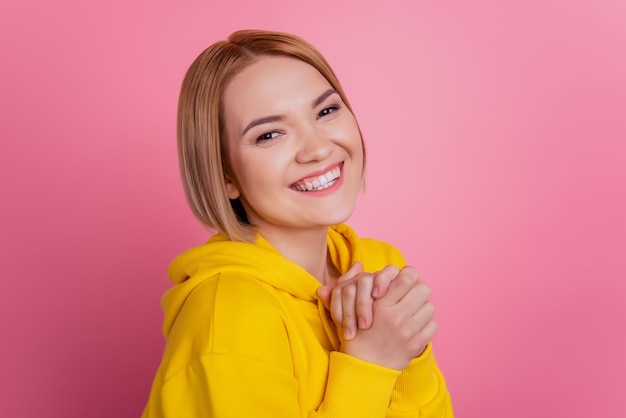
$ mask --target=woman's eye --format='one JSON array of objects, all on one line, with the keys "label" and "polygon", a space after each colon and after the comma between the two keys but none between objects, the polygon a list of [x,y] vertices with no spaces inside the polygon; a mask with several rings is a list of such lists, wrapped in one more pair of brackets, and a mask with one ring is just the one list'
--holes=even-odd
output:
[{"label": "woman's eye", "polygon": [[322,117],[334,112],[339,109],[339,106],[337,105],[331,105],[333,106],[329,106],[323,109],[318,113],[318,117]]},{"label": "woman's eye", "polygon": [[271,132],[267,132],[259,136],[256,141],[258,143],[264,141],[270,140],[276,138],[279,134],[279,132],[275,131],[269,131]]}]

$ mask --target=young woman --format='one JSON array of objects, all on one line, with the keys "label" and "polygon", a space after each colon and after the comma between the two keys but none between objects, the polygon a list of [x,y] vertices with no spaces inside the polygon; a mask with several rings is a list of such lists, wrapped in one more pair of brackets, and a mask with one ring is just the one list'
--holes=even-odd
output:
[{"label": "young woman", "polygon": [[207,243],[182,254],[172,263],[169,273],[175,286],[164,295],[166,349],[142,417],[256,417],[281,418],[310,417],[452,417],[450,398],[442,375],[435,362],[430,342],[436,331],[429,289],[394,247],[378,241],[360,238],[344,223],[351,214],[362,186],[365,154],[359,127],[337,78],[321,54],[303,40],[290,34],[262,31],[240,31],[206,49],[192,64],[183,82],[178,111],[178,145],[184,189],[193,212],[205,225],[218,231]]}]

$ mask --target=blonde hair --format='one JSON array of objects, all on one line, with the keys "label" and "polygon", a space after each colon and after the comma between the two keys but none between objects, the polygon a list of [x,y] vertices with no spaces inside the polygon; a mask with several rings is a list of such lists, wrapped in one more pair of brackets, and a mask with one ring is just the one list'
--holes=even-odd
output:
[{"label": "blonde hair", "polygon": [[249,241],[254,239],[254,227],[248,223],[245,211],[239,199],[230,201],[226,189],[226,179],[229,172],[228,151],[226,146],[222,104],[222,96],[229,81],[244,69],[256,61],[259,56],[276,55],[296,58],[309,64],[319,71],[337,92],[347,107],[352,110],[337,77],[323,56],[311,44],[296,36],[287,33],[257,30],[239,30],[230,35],[227,40],[214,43],[201,53],[194,61],[184,77],[178,102],[177,132],[180,169],[184,189],[189,206],[194,214],[205,226],[215,229],[232,240]]}]

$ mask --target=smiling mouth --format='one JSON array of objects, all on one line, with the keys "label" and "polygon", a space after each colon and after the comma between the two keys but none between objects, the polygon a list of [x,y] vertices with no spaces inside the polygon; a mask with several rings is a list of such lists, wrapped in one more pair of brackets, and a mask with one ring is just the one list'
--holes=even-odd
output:
[{"label": "smiling mouth", "polygon": [[297,182],[291,185],[290,188],[297,191],[303,192],[307,192],[323,190],[328,188],[334,185],[340,177],[341,173],[341,169],[342,163],[334,168],[323,174],[318,176],[308,178]]}]

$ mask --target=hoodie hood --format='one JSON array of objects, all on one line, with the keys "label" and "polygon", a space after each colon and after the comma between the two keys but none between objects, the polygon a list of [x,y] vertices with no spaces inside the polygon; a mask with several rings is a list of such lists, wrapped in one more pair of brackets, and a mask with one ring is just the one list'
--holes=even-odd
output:
[{"label": "hoodie hood", "polygon": [[[165,313],[163,332],[167,339],[173,324],[187,297],[194,288],[205,281],[221,273],[234,272],[247,274],[275,288],[289,293],[296,298],[321,303],[317,295],[317,290],[322,284],[300,266],[284,257],[265,239],[259,235],[255,243],[249,243],[232,241],[218,233],[206,243],[185,252],[175,259],[170,266],[169,275],[174,286],[163,295],[162,306]],[[357,261],[361,262],[366,270],[368,270],[362,258],[361,242],[355,232],[346,225],[329,227],[327,237],[328,249],[331,260],[339,272],[343,274]]]}]

